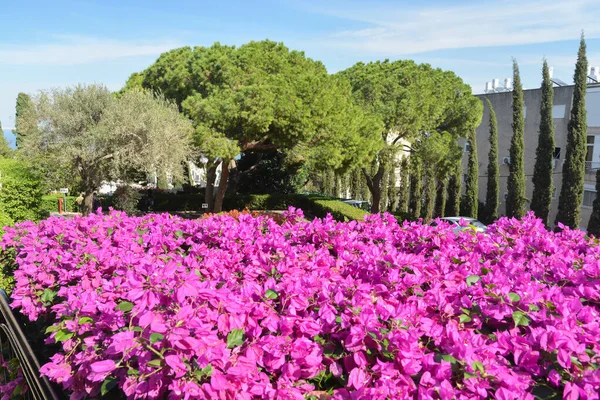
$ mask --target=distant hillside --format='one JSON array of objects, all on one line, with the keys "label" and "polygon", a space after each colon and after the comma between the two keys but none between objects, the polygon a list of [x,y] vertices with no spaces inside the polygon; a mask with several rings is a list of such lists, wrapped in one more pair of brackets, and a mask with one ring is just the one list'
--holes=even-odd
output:
[{"label": "distant hillside", "polygon": [[11,148],[15,148],[16,146],[15,141],[15,137],[12,131],[12,130],[5,129],[3,132],[5,137],[8,142],[8,143]]}]

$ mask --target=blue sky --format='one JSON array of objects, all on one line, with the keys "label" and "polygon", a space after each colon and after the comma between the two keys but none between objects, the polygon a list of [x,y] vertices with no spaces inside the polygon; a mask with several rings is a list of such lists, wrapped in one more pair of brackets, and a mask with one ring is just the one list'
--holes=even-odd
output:
[{"label": "blue sky", "polygon": [[554,68],[554,76],[571,83],[580,32],[585,29],[590,65],[600,65],[600,24],[596,23],[600,5],[597,0],[441,1],[417,2],[413,1],[265,0],[217,2],[181,0],[177,2],[126,0],[48,1],[30,0],[26,2],[3,2],[0,15],[0,120],[5,128],[14,127],[14,102],[19,91],[35,94],[38,90],[81,83],[103,83],[112,89],[119,89],[132,72],[141,70],[154,61],[161,52],[185,45],[210,45],[215,42],[238,45],[253,40],[269,39],[284,42],[288,47],[305,51],[308,56],[323,61],[330,72],[342,70],[357,62],[381,59],[411,59],[454,71],[473,87],[474,92],[481,92],[487,80],[510,77],[512,56],[519,60],[524,86],[530,88],[539,86],[541,62],[544,56]]}]

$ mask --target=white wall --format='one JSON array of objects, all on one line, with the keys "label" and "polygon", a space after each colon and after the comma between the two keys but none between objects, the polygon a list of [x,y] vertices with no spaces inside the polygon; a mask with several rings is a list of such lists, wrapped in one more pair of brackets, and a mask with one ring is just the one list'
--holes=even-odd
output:
[{"label": "white wall", "polygon": [[600,87],[587,88],[586,99],[587,121],[589,127],[600,127]]}]

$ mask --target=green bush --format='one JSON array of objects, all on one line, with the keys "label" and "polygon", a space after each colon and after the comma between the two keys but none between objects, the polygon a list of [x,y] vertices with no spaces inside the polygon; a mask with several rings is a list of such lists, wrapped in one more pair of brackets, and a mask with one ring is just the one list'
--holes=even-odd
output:
[{"label": "green bush", "polygon": [[[48,213],[53,212],[58,212],[58,199],[64,197],[58,193],[57,195],[46,195],[42,197],[42,201],[41,206],[44,211]],[[78,212],[80,211],[75,201],[77,197],[75,196],[67,196],[65,212]],[[64,202],[62,207],[65,207]]]},{"label": "green bush", "polygon": [[[112,197],[114,209],[123,211],[130,215],[135,214],[138,209],[139,202],[142,196],[138,190],[133,188],[129,186],[119,186],[115,191]],[[103,209],[107,206],[103,204]]]},{"label": "green bush", "polygon": [[[10,255],[15,251],[4,251],[0,249],[0,289],[4,289],[9,294],[14,284],[13,274],[14,262],[14,258],[11,259]],[[10,216],[6,213],[0,212],[0,239],[5,232],[4,228],[8,226],[12,226],[14,222]]]},{"label": "green bush", "polygon": [[403,212],[397,211],[399,212],[394,212],[393,214],[398,222],[398,223],[402,224],[405,221],[416,221],[419,219],[418,218],[411,214],[407,212]]},{"label": "green bush", "polygon": [[341,221],[352,220],[362,220],[368,213],[358,208],[354,207],[339,200],[320,195],[282,194],[251,194],[245,195],[229,196],[225,198],[223,206],[224,210],[231,210],[235,209],[242,210],[247,208],[251,210],[285,210],[291,206],[302,209],[307,217],[317,217],[321,218],[325,217],[328,213],[332,215],[334,219]]},{"label": "green bush", "polygon": [[0,191],[0,211],[9,216],[13,221],[18,222],[29,220],[37,221],[47,215],[42,206],[42,201],[43,189],[41,181],[34,171],[25,163],[14,159],[13,159],[0,159],[0,183],[2,183],[2,188]]}]

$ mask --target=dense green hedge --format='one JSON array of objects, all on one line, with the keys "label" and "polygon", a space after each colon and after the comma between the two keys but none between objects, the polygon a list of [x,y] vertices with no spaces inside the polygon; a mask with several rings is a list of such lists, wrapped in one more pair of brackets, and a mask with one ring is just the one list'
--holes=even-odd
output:
[{"label": "dense green hedge", "polygon": [[231,210],[235,209],[242,210],[247,208],[251,210],[285,210],[291,206],[302,209],[307,216],[323,218],[329,213],[334,219],[342,221],[349,220],[362,220],[367,213],[363,210],[352,206],[341,201],[324,196],[318,195],[284,194],[253,194],[251,195],[245,195],[229,196],[225,198],[223,206],[224,210]]},{"label": "dense green hedge", "polygon": [[13,221],[18,222],[29,220],[38,220],[46,215],[41,206],[43,190],[39,177],[36,173],[28,164],[18,160],[0,158],[0,182],[2,185],[0,192],[0,211],[7,215]]},{"label": "dense green hedge", "polygon": [[[58,212],[58,198],[62,198],[62,195],[47,195],[42,197],[42,208],[49,213],[52,212]],[[77,197],[75,196],[67,196],[66,207],[65,212],[78,212],[75,201]]]}]

